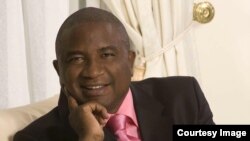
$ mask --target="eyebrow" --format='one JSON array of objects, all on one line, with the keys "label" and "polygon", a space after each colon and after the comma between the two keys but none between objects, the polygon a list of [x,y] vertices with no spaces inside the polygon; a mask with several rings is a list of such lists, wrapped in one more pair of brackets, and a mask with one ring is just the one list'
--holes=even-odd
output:
[{"label": "eyebrow", "polygon": [[83,52],[81,51],[75,50],[77,51],[70,51],[66,53],[66,57],[69,56],[75,55],[78,54],[83,54]]},{"label": "eyebrow", "polygon": [[[108,50],[112,50],[117,51],[120,49],[116,46],[110,45],[106,46],[105,46],[98,49],[97,52],[104,52]],[[65,57],[67,57],[75,55],[82,55],[85,53],[83,51],[77,50],[70,50],[72,51],[68,51],[65,55]]]},{"label": "eyebrow", "polygon": [[108,46],[103,47],[99,49],[98,50],[98,51],[103,52],[107,50],[113,50],[118,51],[120,49],[116,46],[110,45]]}]

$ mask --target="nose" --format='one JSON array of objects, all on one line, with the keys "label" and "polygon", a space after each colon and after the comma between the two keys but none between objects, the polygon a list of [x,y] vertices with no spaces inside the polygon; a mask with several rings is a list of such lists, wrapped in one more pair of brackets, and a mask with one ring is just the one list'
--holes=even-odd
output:
[{"label": "nose", "polygon": [[103,68],[103,64],[96,60],[91,60],[91,61],[89,60],[85,65],[85,66],[82,71],[81,73],[82,77],[89,78],[95,78],[103,74],[104,70]]}]

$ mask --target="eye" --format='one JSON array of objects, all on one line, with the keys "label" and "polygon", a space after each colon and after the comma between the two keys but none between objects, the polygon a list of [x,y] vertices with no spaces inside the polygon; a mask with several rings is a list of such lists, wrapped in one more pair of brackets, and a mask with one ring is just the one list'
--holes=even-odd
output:
[{"label": "eye", "polygon": [[119,56],[118,52],[119,54],[118,49],[118,47],[110,45],[108,46],[104,46],[106,47],[101,48],[98,50],[99,54],[102,59],[110,59],[115,58],[118,54]]},{"label": "eye", "polygon": [[85,61],[84,57],[80,56],[75,56],[70,58],[67,60],[71,63],[77,64],[81,64],[81,63],[85,62]]},{"label": "eye", "polygon": [[104,53],[103,52],[102,57],[106,58],[115,56],[115,54],[110,52],[106,52],[108,53]]}]

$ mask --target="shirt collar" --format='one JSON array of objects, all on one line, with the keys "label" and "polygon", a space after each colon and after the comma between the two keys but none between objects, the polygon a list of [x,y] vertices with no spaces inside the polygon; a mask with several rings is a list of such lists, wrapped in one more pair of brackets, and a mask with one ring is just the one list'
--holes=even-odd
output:
[{"label": "shirt collar", "polygon": [[[132,93],[130,89],[129,88],[128,92],[125,97],[121,105],[118,110],[115,114],[120,114],[125,115],[131,118],[138,128],[138,124],[135,112],[133,100]],[[110,116],[112,116],[111,114]]]}]

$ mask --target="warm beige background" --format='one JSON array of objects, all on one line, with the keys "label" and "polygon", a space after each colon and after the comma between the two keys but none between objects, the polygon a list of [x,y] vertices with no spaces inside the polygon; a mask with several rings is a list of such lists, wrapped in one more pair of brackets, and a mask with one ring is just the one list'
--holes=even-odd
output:
[{"label": "warm beige background", "polygon": [[198,50],[201,70],[202,84],[203,91],[204,91],[214,113],[214,118],[217,123],[234,124],[250,124],[250,8],[249,10],[250,0],[209,0],[214,5],[216,12],[214,20],[210,23],[205,25],[198,25],[195,29],[196,39]]}]

